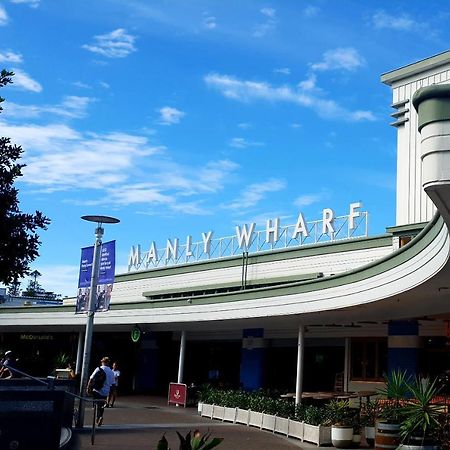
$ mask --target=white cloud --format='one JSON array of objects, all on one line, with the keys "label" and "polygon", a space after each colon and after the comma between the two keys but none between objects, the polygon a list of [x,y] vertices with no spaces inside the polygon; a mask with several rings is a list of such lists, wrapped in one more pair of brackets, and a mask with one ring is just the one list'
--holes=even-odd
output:
[{"label": "white cloud", "polygon": [[260,183],[255,183],[250,185],[240,194],[238,198],[229,204],[224,205],[224,208],[229,209],[239,209],[248,208],[254,206],[261,200],[266,197],[266,194],[282,190],[286,187],[286,183],[282,180],[276,179],[271,179],[267,181]]},{"label": "white cloud", "polygon": [[274,69],[275,74],[276,73],[279,73],[285,75],[290,75],[291,73],[290,69],[285,67],[286,68],[280,68]]},{"label": "white cloud", "polygon": [[107,82],[101,81],[99,83],[101,87],[105,89],[109,89],[110,87],[110,86]]},{"label": "white cloud", "polygon": [[273,8],[269,8],[268,7],[260,9],[260,13],[267,18],[265,22],[261,23],[254,27],[253,36],[259,38],[263,37],[275,28],[277,22],[276,17],[276,10]]},{"label": "white cloud", "polygon": [[301,124],[297,123],[293,123],[289,125],[291,126],[289,127],[296,129],[301,128]]},{"label": "white cloud", "polygon": [[315,6],[309,5],[303,10],[303,14],[307,17],[312,17],[316,16],[319,12],[320,10],[319,8]]},{"label": "white cloud", "polygon": [[293,103],[315,110],[320,116],[332,119],[340,119],[350,121],[373,120],[373,114],[368,111],[349,111],[342,107],[333,100],[324,99],[310,92],[297,88],[297,89],[284,85],[280,87],[275,87],[265,82],[261,82],[242,80],[236,78],[228,75],[214,74],[210,74],[204,77],[206,84],[216,89],[223,95],[228,98],[239,101],[247,102],[259,100],[263,101],[276,102],[274,101]]},{"label": "white cloud", "polygon": [[0,5],[0,26],[4,26],[8,24],[9,19],[6,11],[2,5]]},{"label": "white cloud", "polygon": [[273,8],[266,7],[261,9],[260,12],[267,17],[274,19],[276,15],[276,10]]},{"label": "white cloud", "polygon": [[396,30],[403,31],[407,31],[412,29],[418,24],[406,14],[398,15],[394,16],[389,14],[384,11],[380,11],[376,13],[372,18],[375,28],[380,29],[386,28]]},{"label": "white cloud", "polygon": [[26,90],[38,93],[42,91],[42,87],[40,83],[34,80],[25,72],[20,69],[14,68],[12,70],[15,74],[13,78],[13,86]]},{"label": "white cloud", "polygon": [[248,123],[242,122],[244,123],[239,123],[238,126],[239,128],[244,129],[248,129],[252,127],[253,126],[249,123]]},{"label": "white cloud", "polygon": [[95,43],[92,45],[83,44],[82,48],[97,54],[110,58],[122,58],[127,56],[131,53],[136,51],[134,44],[136,37],[127,33],[125,29],[120,28],[106,34],[94,36]]},{"label": "white cloud", "polygon": [[322,193],[316,193],[312,194],[307,194],[300,196],[295,199],[293,203],[296,207],[301,207],[308,206],[323,200],[324,198],[324,194]]},{"label": "white cloud", "polygon": [[169,107],[167,106],[160,109],[159,110],[160,115],[159,122],[160,124],[165,125],[171,125],[179,123],[181,119],[185,116],[185,113],[175,108]]},{"label": "white cloud", "polygon": [[10,0],[11,3],[22,4],[27,4],[31,7],[33,8],[37,8],[39,6],[40,0]]},{"label": "white cloud", "polygon": [[356,69],[365,65],[365,60],[358,52],[356,49],[350,47],[348,48],[339,48],[328,51],[323,54],[323,60],[319,63],[311,64],[311,68],[314,70],[324,71],[329,70],[344,70],[353,71]]},{"label": "white cloud", "polygon": [[264,146],[264,143],[260,142],[251,141],[243,138],[238,137],[232,138],[228,145],[235,148],[244,148],[253,147]]},{"label": "white cloud", "polygon": [[[13,125],[0,121],[0,135],[10,136],[13,142],[25,149],[24,157],[23,182],[29,185],[35,192],[46,193],[65,190],[67,202],[86,205],[116,205],[121,206],[139,204],[149,208],[158,205],[158,214],[163,214],[167,211],[182,211],[186,214],[210,214],[207,208],[202,208],[201,203],[206,201],[206,196],[215,194],[223,189],[225,185],[233,180],[234,172],[240,167],[231,160],[210,161],[198,167],[183,165],[173,161],[165,152],[164,148],[151,146],[147,137],[118,132],[102,134],[78,131],[66,125],[54,124],[44,125]],[[88,200],[78,193],[88,189],[92,191]]]},{"label": "white cloud", "polygon": [[215,29],[217,26],[216,17],[208,14],[204,12],[203,17],[203,26],[208,29],[211,30]]},{"label": "white cloud", "polygon": [[[35,263],[35,265],[41,274],[39,279],[39,283],[45,290],[54,292],[56,294],[60,294],[64,297],[65,296],[72,297],[76,296],[79,272],[79,265],[40,265]],[[21,287],[24,288],[25,284]]]},{"label": "white cloud", "polygon": [[22,55],[18,53],[15,53],[11,51],[3,51],[5,52],[0,52],[0,62],[1,62],[22,63],[23,61]]},{"label": "white cloud", "polygon": [[311,74],[306,80],[301,81],[298,85],[301,90],[306,91],[311,91],[315,89],[316,89],[316,84],[317,78],[315,74]]},{"label": "white cloud", "polygon": [[94,99],[88,97],[70,96],[66,96],[60,104],[54,105],[21,105],[9,102],[5,105],[5,111],[9,117],[26,118],[34,118],[42,116],[44,114],[51,114],[62,117],[69,118],[82,118],[86,116],[88,106]]},{"label": "white cloud", "polygon": [[83,89],[91,89],[93,88],[89,85],[83,82],[80,81],[76,81],[72,83],[72,85],[78,88]]}]

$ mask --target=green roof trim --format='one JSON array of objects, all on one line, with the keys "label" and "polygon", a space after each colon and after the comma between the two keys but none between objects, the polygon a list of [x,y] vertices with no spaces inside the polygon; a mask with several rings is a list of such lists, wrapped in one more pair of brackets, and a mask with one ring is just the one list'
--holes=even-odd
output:
[{"label": "green roof trim", "polygon": [[228,302],[251,300],[257,300],[263,298],[304,293],[341,286],[373,277],[389,270],[409,260],[426,248],[437,236],[445,224],[440,215],[436,214],[432,221],[415,237],[407,244],[393,253],[360,268],[332,276],[287,284],[219,294],[210,294],[191,298],[188,303],[186,299],[176,300],[171,299],[156,301],[149,301],[121,304],[112,304],[110,308],[114,310],[127,309],[150,309],[154,308],[197,305],[203,305]]},{"label": "green roof trim", "polygon": [[450,63],[450,51],[446,51],[441,53],[419,61],[388,72],[381,75],[381,81],[386,84],[391,85],[395,82],[399,80],[407,78],[428,70]]},{"label": "green roof trim", "polygon": [[450,84],[445,84],[443,85],[434,85],[422,88],[416,91],[413,97],[413,104],[418,113],[418,131],[420,132],[425,125],[435,122],[440,121],[450,120]]},{"label": "green roof trim", "polygon": [[393,234],[394,236],[403,235],[408,235],[412,233],[417,234],[429,223],[427,222],[423,222],[419,223],[409,224],[404,225],[389,227],[386,228],[386,232]]},{"label": "green roof trim", "polygon": [[[375,248],[392,246],[392,237],[388,235],[383,235],[365,238],[348,239],[340,241],[308,245],[253,254],[248,254],[248,265],[267,262],[272,262],[309,256]],[[115,283],[151,278],[163,277],[168,276],[233,267],[242,266],[242,256],[227,257],[227,258],[201,261],[173,266],[167,266],[128,273],[115,275]]]}]

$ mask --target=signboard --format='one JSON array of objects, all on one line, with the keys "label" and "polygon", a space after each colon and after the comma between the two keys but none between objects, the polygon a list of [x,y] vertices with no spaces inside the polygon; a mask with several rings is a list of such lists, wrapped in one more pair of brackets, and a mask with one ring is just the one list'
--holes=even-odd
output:
[{"label": "signboard", "polygon": [[[110,300],[113,287],[115,268],[115,241],[110,241],[102,244],[100,253],[99,270],[97,281],[97,290],[95,300],[95,311],[98,312],[109,310]],[[81,255],[77,300],[76,309],[76,313],[80,313],[87,312],[89,307],[90,283],[91,285],[93,259],[94,253],[94,246],[82,248]]]},{"label": "signboard", "polygon": [[280,218],[268,219],[264,229],[258,230],[256,223],[237,225],[235,229],[235,235],[215,239],[213,231],[202,232],[200,241],[194,242],[192,236],[188,235],[184,241],[177,238],[167,239],[166,246],[158,249],[154,240],[143,250],[140,245],[131,247],[128,262],[128,272],[166,265],[178,264],[236,256],[242,256],[243,252],[254,253],[263,252],[325,242],[334,242],[339,240],[363,237],[368,237],[368,213],[360,210],[362,202],[356,202],[349,205],[348,215],[337,216],[331,208],[322,209],[322,219],[308,222],[301,211],[298,215],[295,224],[287,225],[282,225]]},{"label": "signboard", "polygon": [[173,404],[182,405],[186,408],[187,394],[187,385],[180,383],[169,383],[168,404]]},{"label": "signboard", "polygon": [[135,343],[136,343],[140,340],[141,336],[141,330],[139,326],[137,325],[135,325],[132,330],[131,333],[131,340]]}]

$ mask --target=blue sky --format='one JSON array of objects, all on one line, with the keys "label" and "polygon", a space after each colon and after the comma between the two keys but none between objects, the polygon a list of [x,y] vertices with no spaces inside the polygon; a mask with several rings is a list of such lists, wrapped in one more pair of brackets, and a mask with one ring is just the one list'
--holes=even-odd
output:
[{"label": "blue sky", "polygon": [[168,238],[192,236],[201,241],[201,233],[213,230],[216,237],[233,235],[236,224],[255,222],[262,225],[266,219],[280,217],[283,224],[293,224],[300,210],[310,220],[320,219],[323,208],[333,208],[338,215],[347,214],[350,202],[361,201],[370,215],[370,235],[380,234],[395,223],[396,131],[390,126],[391,90],[380,82],[380,74],[448,49],[450,5],[440,1],[249,1],[233,1],[57,0],[4,0],[0,5],[0,66],[15,71],[14,85],[1,90],[6,100],[0,119],[0,132],[24,148],[24,176],[18,184],[22,211],[42,210],[53,222],[42,235],[41,255],[31,266],[43,273],[40,282],[47,289],[71,296],[76,292],[80,247],[92,245],[94,227],[79,218],[87,213],[120,217],[121,224],[106,227],[104,240],[117,239],[117,272],[125,271],[131,245],[141,244],[145,248],[153,241],[162,248]]}]

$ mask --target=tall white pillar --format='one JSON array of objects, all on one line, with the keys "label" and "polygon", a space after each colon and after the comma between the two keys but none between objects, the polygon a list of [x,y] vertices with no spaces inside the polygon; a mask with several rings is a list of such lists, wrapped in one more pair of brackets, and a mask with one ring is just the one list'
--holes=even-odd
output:
[{"label": "tall white pillar", "polygon": [[78,340],[77,353],[76,361],[75,374],[79,374],[81,369],[82,363],[83,352],[84,348],[83,349],[84,339],[84,332],[80,331],[78,336]]},{"label": "tall white pillar", "polygon": [[296,392],[295,403],[297,405],[301,403],[302,392],[303,386],[303,381],[304,359],[304,339],[305,329],[304,325],[299,325],[298,340],[297,363],[296,388]]},{"label": "tall white pillar", "polygon": [[343,388],[344,386],[344,392],[348,392],[349,390],[349,383],[350,361],[350,338],[346,336],[345,340],[345,344],[344,363],[344,383]]},{"label": "tall white pillar", "polygon": [[185,357],[186,337],[186,332],[184,329],[181,333],[180,348],[179,358],[178,377],[177,382],[182,384],[183,380],[184,363]]}]

